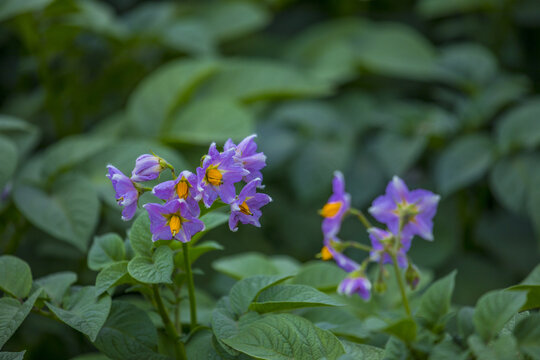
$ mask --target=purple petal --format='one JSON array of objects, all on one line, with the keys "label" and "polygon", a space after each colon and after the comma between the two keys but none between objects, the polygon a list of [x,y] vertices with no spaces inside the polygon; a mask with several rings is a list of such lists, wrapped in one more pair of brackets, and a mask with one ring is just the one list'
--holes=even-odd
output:
[{"label": "purple petal", "polygon": [[171,181],[166,181],[155,186],[152,190],[152,194],[159,198],[159,199],[166,200],[170,200],[174,198],[176,194],[176,188],[177,180],[169,180]]},{"label": "purple petal", "polygon": [[233,183],[223,183],[223,184],[219,186],[219,196],[221,197],[222,201],[228,204],[232,203],[235,199],[236,195],[236,192],[235,187]]}]

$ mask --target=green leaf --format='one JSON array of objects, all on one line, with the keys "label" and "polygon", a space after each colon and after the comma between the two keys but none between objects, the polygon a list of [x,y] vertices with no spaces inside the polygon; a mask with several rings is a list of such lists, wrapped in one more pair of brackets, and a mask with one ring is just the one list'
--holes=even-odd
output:
[{"label": "green leaf", "polygon": [[93,233],[98,220],[100,206],[95,189],[89,181],[82,176],[70,174],[57,179],[51,186],[52,191],[48,192],[33,186],[17,183],[14,189],[14,200],[17,207],[32,224],[51,235],[74,246],[82,252],[86,250],[89,238]]},{"label": "green leaf", "polygon": [[186,345],[186,355],[188,359],[193,360],[219,360],[223,359],[215,349],[213,345],[213,333],[210,331],[199,331],[194,334]]},{"label": "green leaf", "polygon": [[401,175],[411,167],[419,158],[423,152],[427,144],[427,139],[421,136],[413,137],[406,137],[390,132],[383,132],[374,139],[371,148],[375,157],[382,166],[388,176]]},{"label": "green leaf", "polygon": [[0,360],[23,360],[26,352],[26,349],[25,351],[19,352],[0,352]]},{"label": "green leaf", "polygon": [[515,156],[504,158],[497,162],[491,172],[489,180],[491,189],[496,199],[504,206],[512,211],[519,213],[525,213],[527,208],[527,202],[530,196],[529,192],[532,186],[535,186],[534,181],[534,174],[532,170],[537,168],[540,164],[540,157],[528,154],[523,154]]},{"label": "green leaf", "polygon": [[[214,241],[206,241],[201,243],[194,246],[190,246],[189,253],[189,261],[191,265],[201,256],[208,252],[216,250],[221,250],[225,249],[218,243]],[[183,249],[179,251],[179,252],[175,254],[174,259],[175,266],[178,268],[183,269],[185,268]]]},{"label": "green leaf", "polygon": [[329,94],[328,84],[315,80],[300,70],[285,63],[266,60],[239,59],[227,61],[219,73],[212,78],[204,89],[206,95],[221,96],[226,95],[245,102],[252,102],[260,100],[267,100],[287,98],[310,97]]},{"label": "green leaf", "polygon": [[105,322],[109,313],[111,306],[111,299],[109,295],[97,296],[95,287],[88,286],[82,288],[70,296],[64,304],[64,308],[58,307],[50,303],[46,303],[49,309],[60,319],[68,325],[77,330],[83,333],[89,337],[91,341],[95,340],[101,328]]},{"label": "green leaf", "polygon": [[470,307],[464,307],[458,311],[457,316],[457,326],[459,335],[464,339],[471,335],[475,332],[473,321],[474,312],[474,308]]},{"label": "green leaf", "polygon": [[167,360],[167,357],[156,353],[158,339],[155,327],[146,313],[130,303],[119,301],[113,301],[110,314],[94,343],[97,348],[112,359],[133,360]]},{"label": "green leaf", "polygon": [[513,108],[502,116],[496,127],[497,140],[499,147],[502,152],[507,152],[518,149],[533,149],[540,145],[540,122],[536,120],[540,117],[540,98],[534,98],[523,103],[518,106]]},{"label": "green leaf", "polygon": [[3,21],[15,16],[28,12],[34,11],[38,11],[43,9],[53,1],[51,0],[29,0],[25,1],[11,0],[4,0],[0,5],[0,21]]},{"label": "green leaf", "polygon": [[236,336],[223,340],[226,344],[239,351],[256,358],[272,360],[282,360],[295,359],[300,360],[323,359],[335,359],[346,352],[337,338],[328,331],[319,328],[303,318],[289,314],[278,314],[264,317],[251,323],[243,328]]},{"label": "green leaf", "polygon": [[516,359],[516,355],[518,352],[517,344],[515,338],[509,334],[505,334],[500,336],[495,340],[487,344],[477,335],[473,334],[467,340],[468,344],[474,355],[478,360],[512,360]]},{"label": "green leaf", "polygon": [[395,337],[391,337],[386,344],[383,358],[386,360],[405,360],[409,358],[410,352],[405,343]]},{"label": "green leaf", "polygon": [[0,290],[4,291],[18,298],[24,298],[29,294],[32,284],[32,276],[30,267],[26,262],[12,255],[2,255],[0,258],[0,277]]},{"label": "green leaf", "polygon": [[432,329],[436,328],[441,322],[445,315],[449,312],[451,304],[451,299],[454,288],[456,272],[455,269],[453,272],[433,283],[422,296],[420,305],[417,316],[423,318]]},{"label": "green leaf", "polygon": [[94,241],[89,251],[87,260],[88,266],[91,270],[98,271],[116,262],[125,260],[125,249],[123,241],[121,237],[114,233],[110,233],[103,235],[94,237]]},{"label": "green leaf", "polygon": [[213,262],[212,266],[215,270],[237,279],[242,279],[250,276],[259,275],[295,275],[296,271],[295,269],[284,268],[274,259],[270,258],[258,253],[244,253],[221,258]]},{"label": "green leaf", "polygon": [[534,309],[540,307],[540,264],[533,269],[533,270],[521,283],[517,285],[512,286],[507,290],[518,291],[527,291],[527,300],[521,309],[521,311],[529,310]]},{"label": "green leaf", "polygon": [[473,318],[473,321],[477,332],[481,335],[484,340],[488,340],[494,337],[503,327],[508,320],[519,311],[526,301],[526,294],[520,292],[498,291],[492,291],[482,296],[477,302]]},{"label": "green leaf", "polygon": [[478,11],[479,12],[488,10],[493,11],[493,7],[496,7],[500,2],[497,0],[455,0],[448,2],[449,1],[431,0],[422,0],[418,2],[417,8],[419,13],[425,17],[432,18]]},{"label": "green leaf", "polygon": [[158,69],[140,83],[128,101],[127,111],[131,121],[138,132],[147,136],[156,136],[162,132],[172,112],[180,105],[188,101],[194,90],[216,72],[218,65],[214,60],[177,60],[163,66]]},{"label": "green leaf", "polygon": [[0,347],[1,349],[8,340],[15,332],[30,312],[34,305],[37,299],[41,294],[41,290],[38,289],[22,304],[18,301],[16,299],[5,297],[0,298]]},{"label": "green leaf", "polygon": [[220,40],[232,39],[256,30],[264,26],[270,20],[267,12],[261,4],[249,2],[238,2],[215,3],[203,8],[199,15],[206,29],[210,31],[212,36]]},{"label": "green leaf", "polygon": [[103,354],[97,353],[89,353],[85,354],[79,355],[70,359],[71,360],[110,360],[110,358]]},{"label": "green leaf", "polygon": [[517,324],[514,330],[514,334],[517,340],[520,350],[524,353],[528,355],[533,359],[537,360],[540,359],[540,314],[536,313],[525,318],[520,320]]},{"label": "green leaf", "polygon": [[441,155],[435,167],[435,177],[438,187],[442,193],[449,194],[469,185],[480,179],[490,167],[494,159],[493,146],[489,137],[485,135],[475,134],[462,137],[457,140],[448,147]]},{"label": "green leaf", "polygon": [[150,230],[150,221],[147,212],[143,212],[142,214],[137,217],[129,231],[128,235],[130,242],[132,248],[137,255],[148,256],[152,256],[152,251],[153,245],[152,238],[152,234]]},{"label": "green leaf", "polygon": [[434,73],[435,59],[435,50],[431,44],[419,33],[412,28],[405,25],[394,23],[372,23],[366,31],[362,33],[357,42],[357,61],[364,67],[370,71],[387,76],[395,76],[414,79],[428,79],[432,77]]},{"label": "green leaf", "polygon": [[151,257],[139,255],[130,260],[128,266],[128,272],[133,278],[141,282],[150,284],[167,283],[172,283],[171,277],[174,269],[173,252],[171,248],[167,246],[159,246]]},{"label": "green leaf", "polygon": [[45,176],[51,176],[83,162],[103,150],[112,143],[112,139],[101,136],[76,135],[64,138],[47,149],[44,156],[43,172]]},{"label": "green leaf", "polygon": [[166,127],[163,133],[163,138],[168,141],[202,145],[206,145],[214,141],[221,143],[225,141],[229,138],[239,140],[254,132],[254,120],[253,116],[247,109],[231,98],[215,97],[209,97],[191,103],[174,114],[171,119],[170,125]]},{"label": "green leaf", "polygon": [[287,310],[306,307],[329,306],[342,306],[344,304],[321,292],[311,287],[304,285],[275,285],[263,291],[258,295],[256,300],[252,302],[249,308],[260,313]]},{"label": "green leaf", "polygon": [[99,272],[97,276],[95,286],[97,296],[101,295],[112,287],[117,286],[121,284],[131,283],[133,281],[131,277],[128,272],[128,260],[110,264]]},{"label": "green leaf", "polygon": [[341,342],[344,347],[346,354],[338,358],[338,360],[354,360],[358,359],[369,360],[383,360],[384,353],[384,349],[379,348],[374,346],[363,344],[359,344],[348,341],[341,340]]},{"label": "green leaf", "polygon": [[291,283],[296,284],[301,284],[310,286],[322,291],[331,290],[335,290],[341,281],[346,277],[346,273],[336,265],[334,263],[318,261],[309,263],[303,266],[295,277],[292,278]]},{"label": "green leaf", "polygon": [[77,274],[70,271],[60,272],[48,275],[35,280],[34,284],[42,288],[47,295],[54,304],[60,304],[69,287],[77,281]]},{"label": "green leaf", "polygon": [[393,323],[386,327],[382,331],[395,336],[400,339],[406,342],[411,342],[415,340],[417,335],[417,326],[414,320],[410,318],[404,318]]},{"label": "green leaf", "polygon": [[429,360],[466,360],[468,355],[454,341],[449,339],[446,339],[439,343],[434,346],[429,356]]},{"label": "green leaf", "polygon": [[40,136],[39,130],[35,125],[17,118],[7,115],[0,115],[0,134],[7,138],[17,146],[19,157],[22,158],[32,150],[36,146]]},{"label": "green leaf", "polygon": [[2,155],[2,165],[0,168],[0,189],[4,189],[4,188],[7,183],[12,177],[16,169],[18,160],[18,152],[17,148],[13,142],[4,136],[0,136],[0,152]]},{"label": "green leaf", "polygon": [[251,303],[263,290],[282,282],[291,277],[287,276],[276,276],[278,275],[270,276],[259,275],[241,279],[231,289],[229,295],[230,308],[238,315],[245,313],[248,309]]}]

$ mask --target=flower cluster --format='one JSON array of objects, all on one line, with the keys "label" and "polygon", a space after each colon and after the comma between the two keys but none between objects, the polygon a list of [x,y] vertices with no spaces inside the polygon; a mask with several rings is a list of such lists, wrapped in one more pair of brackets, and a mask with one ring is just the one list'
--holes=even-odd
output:
[{"label": "flower cluster", "polygon": [[[211,143],[208,154],[204,155],[201,164],[194,173],[185,170],[175,176],[174,168],[165,160],[155,155],[145,154],[137,158],[134,169],[130,178],[112,165],[108,165],[108,176],[114,187],[118,204],[124,207],[122,214],[123,220],[130,220],[136,212],[139,198],[142,193],[149,191],[163,203],[150,203],[143,205],[149,215],[153,241],[173,239],[188,243],[195,234],[204,230],[204,224],[199,218],[201,211],[200,202],[208,209],[219,199],[222,205],[229,205],[230,209],[229,226],[232,232],[237,230],[238,222],[260,227],[259,219],[262,214],[260,208],[272,200],[267,194],[257,193],[257,188],[262,188],[262,175],[260,171],[266,166],[266,156],[261,152],[257,152],[256,135],[250,135],[236,146],[230,138],[226,143],[222,152],[218,151],[215,143]],[[162,182],[152,188],[145,187],[141,183],[159,178],[161,172],[167,168],[171,170],[174,179]],[[244,181],[244,187],[236,195],[236,186]]]},{"label": "flower cluster", "polygon": [[[440,197],[430,191],[419,189],[410,191],[402,180],[396,176],[388,184],[385,194],[376,198],[369,209],[369,213],[378,221],[386,225],[388,229],[383,229],[371,226],[361,212],[350,207],[350,195],[345,192],[345,186],[343,175],[339,172],[335,172],[333,182],[333,193],[320,212],[323,217],[322,230],[324,237],[324,245],[321,255],[323,260],[334,259],[338,265],[350,275],[339,285],[338,292],[349,295],[356,293],[366,300],[370,298],[372,285],[364,272],[369,262],[375,262],[381,265],[394,262],[401,268],[407,268],[406,279],[410,286],[414,288],[419,281],[418,272],[413,264],[409,263],[407,256],[413,237],[416,235],[432,242],[433,218],[436,212]],[[371,243],[371,247],[352,242],[343,242],[337,237],[344,217],[347,213],[356,214],[366,224]],[[369,251],[370,255],[361,265],[357,263],[343,254],[344,249],[352,246]]]}]

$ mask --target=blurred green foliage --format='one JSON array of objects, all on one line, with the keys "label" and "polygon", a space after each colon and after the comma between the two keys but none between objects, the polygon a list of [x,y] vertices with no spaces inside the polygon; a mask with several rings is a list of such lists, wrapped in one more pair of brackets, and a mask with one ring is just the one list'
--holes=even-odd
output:
[{"label": "blurred green foliage", "polygon": [[[533,0],[469,0],[369,1],[347,0],[186,1],[94,0],[6,0],[0,3],[0,188],[5,190],[0,201],[0,253],[15,253],[30,263],[35,279],[56,271],[77,271],[80,283],[93,283],[95,274],[86,270],[86,254],[93,236],[112,232],[124,233],[129,225],[121,222],[110,183],[105,177],[105,164],[112,163],[128,174],[137,155],[153,151],[179,168],[194,169],[210,141],[222,142],[257,132],[260,149],[269,157],[264,174],[266,190],[275,200],[265,210],[261,229],[242,228],[233,236],[224,228],[211,234],[226,250],[220,255],[251,251],[287,255],[302,261],[311,260],[321,247],[320,219],[316,213],[329,195],[332,171],[342,169],[355,206],[365,210],[394,174],[402,176],[411,187],[430,188],[442,195],[433,244],[416,239],[411,254],[415,262],[442,275],[457,267],[455,300],[470,305],[485,291],[519,282],[540,260],[540,98],[536,95],[540,89],[540,2]],[[30,317],[20,337],[31,345],[33,354],[62,352],[73,355],[83,342],[55,324],[40,325]],[[204,287],[215,295],[227,294],[232,281],[215,274]],[[363,229],[355,224],[345,223],[344,238],[366,239]],[[211,277],[210,262],[219,255],[211,255],[202,269]],[[37,330],[48,334],[39,338],[31,336]]]}]

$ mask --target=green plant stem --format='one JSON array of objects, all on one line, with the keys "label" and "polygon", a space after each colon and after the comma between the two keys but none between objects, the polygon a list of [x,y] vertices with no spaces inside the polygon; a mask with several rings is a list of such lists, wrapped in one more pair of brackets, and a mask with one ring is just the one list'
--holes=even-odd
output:
[{"label": "green plant stem", "polygon": [[373,250],[371,247],[364,245],[354,241],[348,241],[343,243],[343,245],[344,245],[355,248],[365,251],[370,252]]},{"label": "green plant stem", "polygon": [[175,345],[176,360],[187,360],[187,359],[183,342],[181,341],[177,331],[174,325],[171,321],[168,313],[164,305],[160,294],[158,285],[153,283],[152,287],[155,303],[156,305],[165,327],[165,329],[168,335],[173,341]]},{"label": "green plant stem", "polygon": [[398,265],[396,254],[392,252],[390,252],[390,256],[391,256],[396,277],[400,290],[403,302],[407,315],[411,318],[412,318],[412,316],[407,297],[400,269]]},{"label": "green plant stem", "polygon": [[189,255],[189,246],[187,242],[182,244],[184,259],[186,276],[187,278],[188,293],[189,297],[190,309],[190,329],[192,330],[196,328],[197,324],[197,314],[195,294],[195,290],[193,277]]},{"label": "green plant stem", "polygon": [[358,218],[366,228],[367,229],[371,228],[372,226],[368,219],[365,216],[362,211],[359,210],[354,208],[350,208],[352,209],[349,209],[349,213],[350,213],[358,217]]}]

